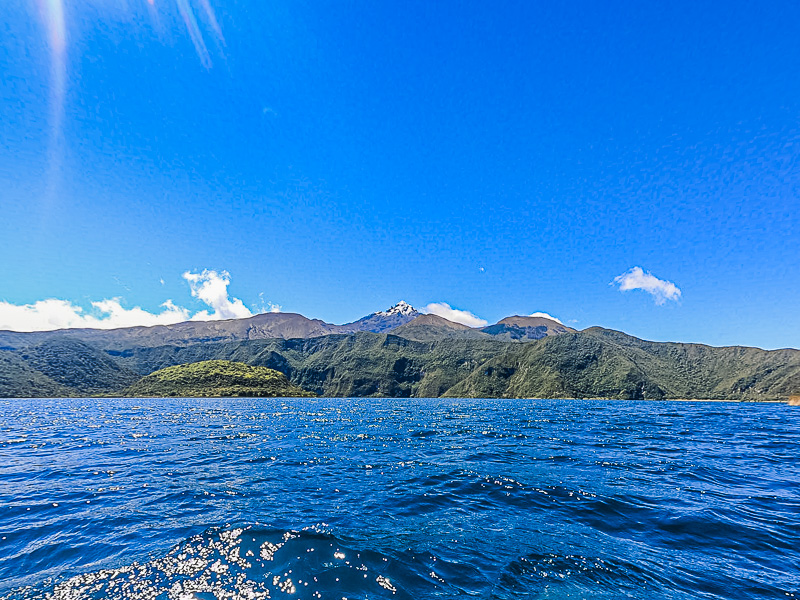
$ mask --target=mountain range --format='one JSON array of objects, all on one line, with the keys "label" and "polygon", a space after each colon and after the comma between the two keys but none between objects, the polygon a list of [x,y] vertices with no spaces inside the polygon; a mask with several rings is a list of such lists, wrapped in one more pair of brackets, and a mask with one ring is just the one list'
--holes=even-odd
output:
[{"label": "mountain range", "polygon": [[210,360],[225,360],[274,369],[284,374],[292,384],[321,396],[455,397],[496,397],[661,399],[682,398],[743,400],[783,400],[800,391],[800,351],[791,349],[770,351],[743,347],[713,347],[697,344],[648,342],[616,331],[595,327],[579,331],[544,317],[511,316],[487,327],[473,328],[430,314],[423,314],[403,301],[385,311],[376,312],[351,323],[337,325],[291,313],[266,313],[243,319],[186,322],[170,325],[103,330],[71,329],[43,332],[0,331],[0,397],[54,397],[117,394],[159,369]]}]

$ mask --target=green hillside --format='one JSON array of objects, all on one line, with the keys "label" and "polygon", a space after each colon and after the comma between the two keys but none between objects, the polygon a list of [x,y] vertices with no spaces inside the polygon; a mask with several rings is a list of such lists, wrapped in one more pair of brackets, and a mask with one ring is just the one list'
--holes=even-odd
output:
[{"label": "green hillside", "polygon": [[800,388],[800,350],[766,351],[754,348],[734,347],[717,348],[696,344],[664,343],[648,342],[619,332],[593,327],[582,332],[547,338],[535,343],[518,346],[488,361],[448,391],[446,396],[473,397],[501,397],[659,399],[707,399],[752,400],[785,399]]},{"label": "green hillside", "polygon": [[[547,336],[538,340],[527,341],[440,325],[435,318],[425,318],[396,329],[396,334],[360,332],[301,339],[265,339],[102,350],[80,340],[52,339],[14,350],[0,350],[0,396],[65,396],[124,394],[144,396],[243,395],[305,395],[304,389],[321,396],[426,397],[577,397],[581,398],[774,400],[800,393],[800,351],[729,347],[718,348],[695,344],[648,342],[619,332],[598,328]],[[225,361],[279,371],[286,380],[253,384],[254,378],[236,379],[238,373],[189,366],[207,361]],[[154,372],[181,364],[179,371]],[[138,383],[138,378],[154,374]]]},{"label": "green hillside", "polygon": [[34,397],[81,396],[111,393],[137,381],[141,375],[129,369],[98,348],[79,340],[66,338],[54,338],[17,349],[0,351],[0,397]]},{"label": "green hillside", "polygon": [[236,362],[220,360],[211,360],[194,363],[174,366],[159,370],[146,376],[124,390],[121,395],[132,397],[305,397],[314,395],[290,383],[282,373],[265,367],[256,367]]},{"label": "green hillside", "polygon": [[89,395],[117,390],[133,383],[139,379],[140,375],[117,363],[107,353],[79,340],[67,339],[53,339],[23,349],[17,353],[28,365],[60,384],[71,389],[73,393]]},{"label": "green hillside", "polygon": [[445,339],[435,342],[420,342],[389,334],[358,333],[350,335],[334,335],[309,339],[281,340],[256,340],[236,343],[195,345],[187,347],[167,346],[156,348],[142,348],[120,354],[118,359],[130,368],[144,374],[167,366],[213,359],[231,360],[278,370],[285,374],[293,383],[322,396],[352,397],[357,396],[414,397],[437,397],[466,377],[481,364],[502,352],[510,343],[487,336],[483,339]]},{"label": "green hillside", "polygon": [[360,333],[352,335],[335,335],[303,340],[257,340],[237,343],[137,349],[119,357],[126,365],[142,373],[173,364],[212,359],[233,360],[280,370],[295,384],[324,396],[436,397],[441,395],[475,397],[577,397],[639,399],[685,398],[763,400],[784,399],[800,390],[800,350],[766,351],[754,348],[716,348],[703,345],[649,342],[611,330],[594,328],[579,332],[559,335],[525,343],[490,338],[468,339],[443,338],[427,342],[410,340],[391,334]]},{"label": "green hillside", "polygon": [[15,353],[10,351],[0,350],[0,397],[30,398],[35,397],[68,397],[74,395],[71,389],[60,384],[29,365]]}]

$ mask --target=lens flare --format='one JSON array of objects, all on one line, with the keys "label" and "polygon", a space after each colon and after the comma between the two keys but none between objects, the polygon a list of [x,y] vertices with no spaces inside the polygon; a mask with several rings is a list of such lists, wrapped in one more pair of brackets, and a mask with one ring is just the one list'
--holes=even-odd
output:
[{"label": "lens flare", "polygon": [[200,5],[205,13],[205,17],[211,28],[217,41],[221,46],[225,46],[225,40],[218,22],[215,13],[208,0],[198,0]]},{"label": "lens flare", "polygon": [[48,171],[46,183],[47,187],[46,197],[50,202],[54,199],[60,177],[62,158],[62,123],[64,115],[64,102],[66,90],[66,59],[67,37],[64,12],[63,0],[40,0],[39,6],[41,15],[46,29],[50,55],[50,87],[49,102],[50,136],[48,152]]},{"label": "lens flare", "polygon": [[[48,198],[53,199],[59,183],[63,155],[62,128],[65,111],[65,100],[68,80],[67,73],[68,31],[64,0],[37,0],[39,11],[46,33],[50,59],[49,123],[50,132],[49,152]],[[225,40],[214,10],[208,0],[172,0],[203,67],[209,70],[212,66],[211,55],[206,44],[201,24],[207,31],[220,53],[225,46]],[[148,9],[155,26],[161,21],[159,13],[163,13],[166,18],[178,16],[167,8],[158,9],[156,0],[138,0]]]},{"label": "lens flare", "polygon": [[175,0],[193,44],[203,66],[208,69],[211,68],[212,64],[209,53],[198,25],[196,18],[188,0]]}]

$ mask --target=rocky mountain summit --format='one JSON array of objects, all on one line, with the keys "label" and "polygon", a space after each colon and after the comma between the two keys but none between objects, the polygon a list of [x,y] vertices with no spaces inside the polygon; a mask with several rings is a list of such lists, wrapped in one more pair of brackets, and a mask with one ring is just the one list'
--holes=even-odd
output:
[{"label": "rocky mountain summit", "polygon": [[400,302],[386,311],[379,311],[375,314],[380,316],[389,317],[395,315],[407,316],[414,317],[420,313],[412,306],[406,302],[401,300]]},{"label": "rocky mountain summit", "polygon": [[401,301],[385,311],[379,311],[366,316],[354,322],[336,327],[338,333],[353,333],[359,331],[367,331],[375,333],[381,333],[406,324],[422,314],[405,301]]},{"label": "rocky mountain summit", "polygon": [[481,329],[482,332],[504,339],[525,341],[541,339],[545,337],[567,333],[574,333],[576,330],[549,319],[542,317],[511,316],[503,319],[495,324]]}]

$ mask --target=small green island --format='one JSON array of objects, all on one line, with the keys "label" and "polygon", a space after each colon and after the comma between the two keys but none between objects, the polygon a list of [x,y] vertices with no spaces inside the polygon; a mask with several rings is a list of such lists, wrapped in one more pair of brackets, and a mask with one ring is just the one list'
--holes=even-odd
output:
[{"label": "small green island", "polygon": [[130,397],[314,397],[315,395],[289,382],[285,375],[273,369],[225,360],[208,360],[199,362],[168,367],[151,373],[122,391],[121,396]]}]

